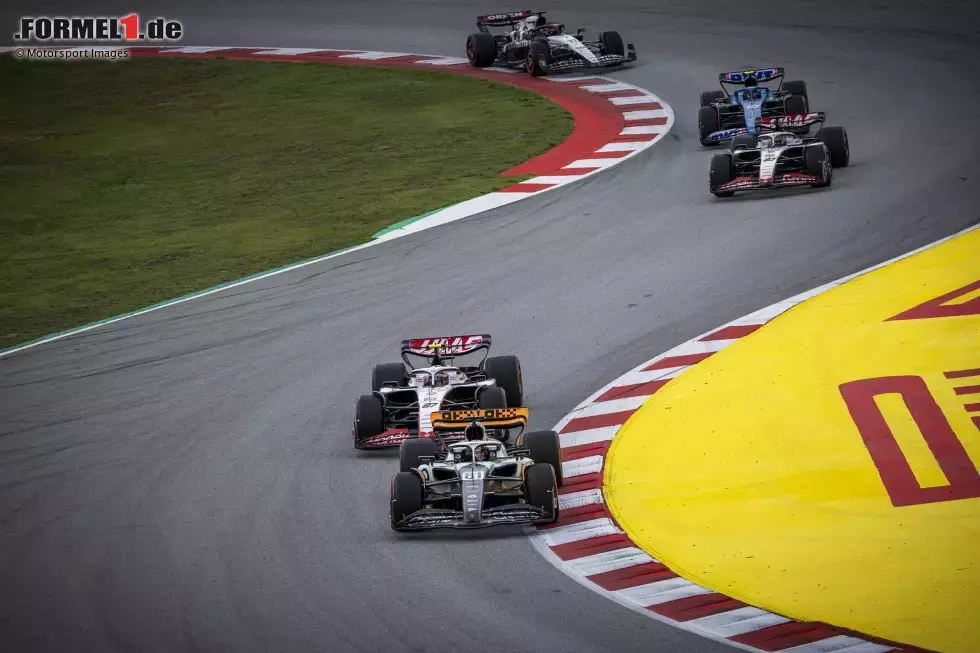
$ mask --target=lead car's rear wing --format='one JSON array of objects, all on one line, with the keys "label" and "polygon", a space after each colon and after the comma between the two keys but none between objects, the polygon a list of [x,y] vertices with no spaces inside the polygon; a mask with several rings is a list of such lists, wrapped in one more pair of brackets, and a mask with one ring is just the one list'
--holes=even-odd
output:
[{"label": "lead car's rear wing", "polygon": [[[420,357],[430,361],[437,355],[442,359],[450,359],[475,352],[484,351],[484,361],[488,355],[492,337],[488,334],[481,334],[477,335],[468,335],[410,339],[401,341],[401,355],[406,364],[414,368],[408,356]],[[483,367],[481,362],[479,367]]]},{"label": "lead car's rear wing", "polygon": [[784,70],[783,66],[770,68],[750,69],[741,71],[725,72],[719,74],[719,81],[722,88],[729,97],[731,96],[729,89],[726,85],[742,85],[750,78],[754,79],[760,84],[768,82],[779,81],[779,85],[777,89],[781,87]]},{"label": "lead car's rear wing", "polygon": [[477,26],[480,31],[485,32],[489,31],[487,27],[502,27],[513,26],[522,20],[528,18],[536,13],[531,10],[524,10],[522,11],[508,12],[486,15],[477,17]]}]

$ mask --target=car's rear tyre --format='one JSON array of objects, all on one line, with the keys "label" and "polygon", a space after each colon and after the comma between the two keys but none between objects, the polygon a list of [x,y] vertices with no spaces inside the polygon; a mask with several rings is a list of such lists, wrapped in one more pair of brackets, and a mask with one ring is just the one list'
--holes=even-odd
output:
[{"label": "car's rear tyre", "polygon": [[522,373],[519,359],[512,355],[507,355],[487,358],[484,368],[487,377],[495,380],[498,387],[504,390],[507,400],[507,407],[521,407],[523,403],[523,384]]},{"label": "car's rear tyre", "polygon": [[507,397],[505,392],[502,388],[490,386],[482,388],[477,396],[477,407],[480,409],[496,409],[508,407]]},{"label": "car's rear tyre", "polygon": [[812,187],[817,188],[830,186],[832,182],[832,167],[825,172],[824,167],[827,151],[819,145],[813,145],[806,148],[804,155],[804,170],[806,174],[819,177],[824,180],[818,183],[811,184]]},{"label": "car's rear tyre", "polygon": [[536,463],[548,463],[555,469],[556,481],[560,487],[563,483],[563,473],[561,461],[560,442],[558,434],[554,431],[535,431],[522,434],[519,446],[528,450],[530,458]]},{"label": "car's rear tyre", "polygon": [[796,95],[791,95],[786,97],[784,103],[784,110],[787,115],[793,115],[808,114],[808,109],[806,97]]},{"label": "car's rear tyre", "polygon": [[599,34],[600,49],[602,54],[626,56],[626,49],[624,40],[617,31],[604,31]]},{"label": "car's rear tyre", "polygon": [[423,508],[424,496],[421,476],[414,472],[399,472],[392,478],[391,487],[391,497],[390,516],[392,528],[397,530],[399,522],[407,516]]},{"label": "car's rear tyre", "polygon": [[733,159],[731,155],[727,153],[713,155],[709,170],[709,184],[713,194],[718,197],[730,197],[734,195],[734,191],[715,191],[713,189],[732,181],[734,177],[734,170]]},{"label": "car's rear tyre", "polygon": [[725,98],[725,93],[720,90],[710,91],[702,92],[700,96],[700,107],[707,107],[712,106],[714,102],[721,100]]},{"label": "car's rear tyre", "polygon": [[375,395],[361,395],[356,402],[354,436],[356,445],[365,439],[379,434],[384,431],[384,410],[382,400]]},{"label": "car's rear tyre", "polygon": [[807,109],[809,108],[808,103],[808,93],[805,81],[795,80],[793,81],[786,81],[781,84],[781,89],[795,96],[800,96],[806,101]]},{"label": "car's rear tyre", "polygon": [[478,68],[492,66],[496,60],[497,54],[497,44],[495,39],[492,34],[485,32],[479,32],[468,35],[466,47],[467,57],[471,65]]},{"label": "car's rear tyre", "polygon": [[559,511],[557,499],[557,480],[553,466],[547,463],[536,463],[525,469],[524,484],[525,497],[528,504],[539,508],[551,514],[552,518],[548,523],[553,523],[557,521],[559,516]]},{"label": "car's rear tyre", "polygon": [[546,41],[540,40],[534,40],[529,45],[525,61],[526,71],[534,77],[542,76],[546,75],[550,66],[550,50]]},{"label": "car's rear tyre", "polygon": [[730,143],[730,151],[734,152],[739,149],[755,149],[758,145],[758,136],[755,134],[747,133],[745,134],[739,134],[733,137]]},{"label": "car's rear tyre", "polygon": [[710,135],[715,132],[720,130],[720,118],[718,108],[713,106],[703,106],[699,109],[698,118],[699,135],[701,144],[705,146],[717,145],[717,141],[713,141],[709,140]]},{"label": "car's rear tyre", "polygon": [[374,366],[372,374],[372,390],[376,392],[381,389],[384,383],[389,383],[394,382],[401,386],[405,385],[406,377],[405,365],[402,363],[383,363]]},{"label": "car's rear tyre", "polygon": [[407,472],[419,466],[419,458],[423,456],[436,456],[436,444],[434,439],[430,438],[416,438],[406,440],[401,443],[399,450],[399,468],[401,472]]},{"label": "car's rear tyre", "polygon": [[849,140],[846,131],[843,127],[834,126],[820,128],[816,135],[817,140],[824,143],[830,153],[831,161],[833,167],[838,168],[847,166],[849,162]]}]

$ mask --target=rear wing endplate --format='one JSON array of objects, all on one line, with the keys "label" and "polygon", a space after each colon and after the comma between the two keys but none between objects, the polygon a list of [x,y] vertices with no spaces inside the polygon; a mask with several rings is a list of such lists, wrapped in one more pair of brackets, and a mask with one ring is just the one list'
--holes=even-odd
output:
[{"label": "rear wing endplate", "polygon": [[496,429],[504,429],[523,428],[528,421],[529,413],[527,408],[499,408],[497,409],[469,409],[433,412],[430,416],[434,430],[444,430],[457,431],[462,430],[475,420],[481,423],[487,428]]}]

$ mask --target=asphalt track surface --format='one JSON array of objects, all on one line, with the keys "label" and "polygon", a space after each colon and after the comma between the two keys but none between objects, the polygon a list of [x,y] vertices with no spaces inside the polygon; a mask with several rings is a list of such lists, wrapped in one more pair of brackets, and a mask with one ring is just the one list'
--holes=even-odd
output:
[{"label": "asphalt track surface", "polygon": [[[349,434],[354,398],[367,389],[373,363],[393,359],[402,337],[469,332],[492,332],[497,353],[518,353],[523,363],[533,427],[548,427],[588,394],[639,362],[730,319],[953,233],[978,221],[978,12],[974,4],[819,2],[585,2],[573,0],[546,7],[570,27],[618,28],[637,44],[639,63],[612,75],[648,88],[670,102],[678,118],[668,139],[611,172],[493,212],[0,359],[0,640],[5,650],[236,651],[250,650],[425,651],[456,649],[683,652],[732,650],[631,612],[580,587],[537,555],[519,530],[398,537],[387,526],[387,497],[394,456],[354,453]],[[722,70],[771,63],[808,82],[813,106],[850,131],[853,161],[829,190],[716,200],[706,192],[708,159],[695,138],[697,99]],[[2,25],[16,26],[16,15],[159,13],[185,22],[188,45],[327,46],[459,55],[477,13],[518,8],[459,2],[240,3],[134,2],[58,6],[22,1],[3,10]]]}]

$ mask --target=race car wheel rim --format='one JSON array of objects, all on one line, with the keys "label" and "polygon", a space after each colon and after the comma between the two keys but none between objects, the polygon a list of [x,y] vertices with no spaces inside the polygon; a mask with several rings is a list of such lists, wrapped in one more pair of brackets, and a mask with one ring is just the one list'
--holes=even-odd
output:
[{"label": "race car wheel rim", "polygon": [[467,43],[467,57],[471,63],[475,61],[476,54],[474,41],[470,38]]}]

